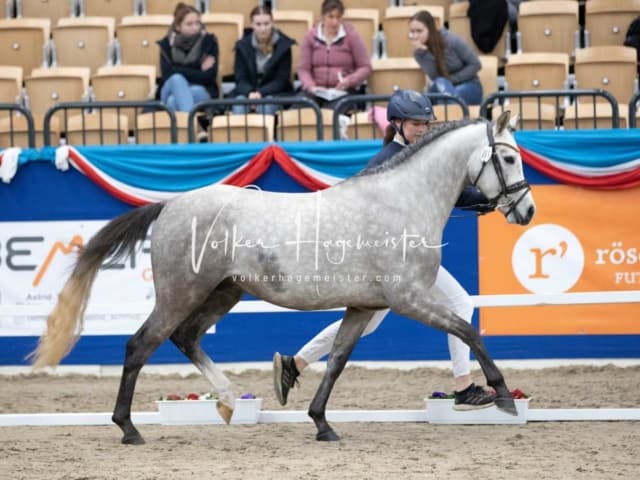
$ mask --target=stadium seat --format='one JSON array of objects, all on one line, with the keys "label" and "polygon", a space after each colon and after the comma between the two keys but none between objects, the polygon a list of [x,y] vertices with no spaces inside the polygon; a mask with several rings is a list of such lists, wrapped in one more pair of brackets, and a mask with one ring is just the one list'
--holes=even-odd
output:
[{"label": "stadium seat", "polygon": [[479,55],[478,57],[482,66],[478,74],[478,76],[482,85],[483,93],[483,97],[495,92],[498,91],[498,58],[494,55]]},{"label": "stadium seat", "polygon": [[82,15],[90,17],[103,17],[110,16],[115,19],[116,24],[120,23],[123,17],[130,16],[137,14],[134,10],[134,0],[80,0],[80,8]]},{"label": "stadium seat", "polygon": [[29,109],[34,113],[44,113],[56,103],[80,101],[88,98],[90,71],[89,67],[58,67],[56,68],[44,68],[34,69],[29,76],[24,79]]},{"label": "stadium seat", "polygon": [[[312,141],[317,140],[317,130],[316,132],[317,118],[315,112],[309,108],[292,109],[279,111],[277,115],[277,123],[276,136],[278,141]],[[333,138],[333,110],[327,109],[321,109],[323,138],[326,140]]]},{"label": "stadium seat", "polygon": [[599,46],[576,50],[575,63],[575,79],[576,87],[581,89],[600,88],[610,92],[614,96],[621,107],[628,104],[637,87],[637,73],[636,50],[630,47],[618,46]]},{"label": "stadium seat", "polygon": [[[26,148],[29,147],[27,119],[22,115],[17,113],[11,117],[6,117],[0,118],[0,149],[14,146]],[[43,124],[44,115],[40,113],[32,113],[35,130],[35,144],[36,148],[40,148],[44,145]],[[60,137],[59,118],[54,117],[50,119],[50,126],[49,145],[56,146],[60,144]]]},{"label": "stadium seat", "polygon": [[67,143],[71,145],[101,145],[124,144],[128,144],[128,131],[129,129],[127,116],[103,111],[102,113],[96,112],[89,114],[83,114],[75,115],[68,117],[65,127]]},{"label": "stadium seat", "polygon": [[226,0],[204,0],[205,8],[205,13],[231,13],[242,14],[244,18],[244,25],[247,26],[250,22],[249,13],[259,4],[258,0],[236,0],[232,1]]},{"label": "stadium seat", "polygon": [[[171,143],[170,120],[166,112],[148,112],[137,116],[135,135],[137,144],[166,144]],[[188,143],[188,112],[174,112],[177,126],[178,143]]]},{"label": "stadium seat", "polygon": [[[530,91],[561,90],[569,88],[569,55],[565,53],[522,53],[511,55],[505,67],[505,86],[508,91]],[[552,97],[542,97],[542,102],[555,108],[556,105],[561,106],[565,103],[564,98]],[[537,102],[536,98],[525,98],[523,102]]]},{"label": "stadium seat", "polygon": [[[362,112],[357,112],[351,115],[350,119],[349,136],[350,139],[379,139],[383,138],[383,133],[375,122],[371,120],[369,111],[360,111]],[[376,105],[381,105],[377,103]]]},{"label": "stadium seat", "polygon": [[623,46],[628,27],[633,20],[640,15],[640,0],[590,0],[585,3],[585,28],[588,46],[616,45]]},{"label": "stadium seat", "polygon": [[419,91],[423,91],[425,84],[425,75],[413,57],[406,57],[402,58],[391,58],[372,60],[372,71],[368,79],[367,86],[367,92],[372,94],[391,95],[396,89],[411,89]]},{"label": "stadium seat", "polygon": [[[96,101],[145,101],[155,98],[155,82],[156,74],[155,67],[148,65],[119,65],[115,66],[101,67],[95,75],[91,78],[94,96]],[[134,128],[136,115],[141,112],[142,108],[128,108],[118,110],[127,116],[129,127]]]},{"label": "stadium seat", "polygon": [[99,67],[112,63],[114,59],[108,55],[113,55],[113,42],[115,26],[115,21],[113,17],[69,17],[60,19],[52,34],[56,56],[56,66],[85,66],[90,68],[92,73],[96,72]]},{"label": "stadium seat", "polygon": [[274,138],[274,116],[254,113],[250,113],[246,115],[221,115],[213,117],[209,130],[209,141],[216,143],[239,142],[243,143],[248,142],[271,142]]},{"label": "stadium seat", "polygon": [[449,30],[462,38],[475,50],[478,55],[489,55],[497,57],[499,59],[503,59],[508,56],[507,53],[511,49],[507,46],[509,37],[508,28],[508,22],[505,26],[500,41],[498,41],[492,52],[486,53],[479,50],[471,35],[470,22],[467,12],[469,7],[469,1],[463,1],[450,4],[449,11]]},{"label": "stadium seat", "polygon": [[318,0],[277,0],[275,3],[274,11],[308,11],[312,13],[313,22],[319,21],[321,16],[321,6],[322,2]]},{"label": "stadium seat", "polygon": [[213,13],[211,14],[203,14],[201,20],[208,32],[215,34],[217,39],[219,48],[218,71],[218,75],[220,79],[234,74],[234,51],[235,43],[242,37],[244,17],[240,14],[234,13]]},{"label": "stadium seat", "polygon": [[579,19],[578,15],[579,7],[578,2],[565,0],[561,1],[541,0],[543,1],[534,1],[522,2],[519,7],[518,26],[518,53],[523,52],[527,53],[534,52],[549,52],[564,53],[572,55],[579,46]]},{"label": "stadium seat", "polygon": [[411,6],[428,7],[439,6],[443,8],[443,20],[448,23],[449,17],[449,10],[453,0],[402,0],[399,5],[406,6]]},{"label": "stadium seat", "polygon": [[293,39],[297,40],[297,44],[292,46],[292,77],[297,74],[300,54],[300,46],[306,34],[311,28],[313,24],[313,14],[311,11],[275,10],[273,13],[274,20],[276,27]]},{"label": "stadium seat", "polygon": [[52,25],[56,24],[60,18],[69,17],[76,14],[74,13],[71,8],[73,2],[70,0],[18,0],[18,8],[19,16],[26,18],[45,18],[50,20]]},{"label": "stadium seat", "polygon": [[[368,52],[370,56],[374,55],[374,45],[380,21],[377,9],[366,9],[346,8],[343,18],[344,21],[352,24],[363,40]],[[375,50],[376,58],[378,52]]]},{"label": "stadium seat", "polygon": [[409,39],[409,22],[411,17],[419,11],[426,10],[430,12],[434,18],[437,28],[442,28],[444,24],[444,9],[440,6],[409,6],[407,7],[391,7],[387,8],[382,22],[386,40],[386,48],[387,56],[392,57],[408,57],[413,56],[413,48]]},{"label": "stadium seat", "polygon": [[[607,129],[612,128],[613,124],[611,104],[607,103],[594,102],[590,99],[581,98],[578,102],[567,107],[564,113],[563,126],[565,130],[582,129]],[[619,128],[627,128],[628,124],[628,107],[625,105],[619,105]]]},{"label": "stadium seat", "polygon": [[0,103],[19,103],[21,96],[23,77],[23,71],[21,67],[13,66],[0,66]]},{"label": "stadium seat", "polygon": [[21,18],[19,19],[0,19],[0,65],[21,66],[25,75],[34,69],[42,67],[45,62],[44,51],[50,35],[51,23],[49,19],[39,18]]},{"label": "stadium seat", "polygon": [[200,1],[196,0],[143,0],[143,12],[147,15],[173,15],[176,7],[178,3],[183,3],[197,7]]},{"label": "stadium seat", "polygon": [[457,103],[450,103],[452,104],[440,105],[433,105],[433,112],[436,118],[436,120],[430,122],[431,125],[440,124],[446,122],[456,121],[464,118],[464,111],[461,105]]},{"label": "stadium seat", "polygon": [[501,107],[493,107],[492,115],[494,119],[504,110],[510,110],[512,115],[518,114],[518,122],[516,126],[516,130],[556,130],[557,114],[554,106],[541,102],[519,102],[518,99],[511,99],[502,106],[500,113],[495,111]]},{"label": "stadium seat", "polygon": [[376,9],[378,12],[378,16],[381,20],[384,16],[387,8],[396,4],[395,0],[342,0],[346,8],[353,8]]},{"label": "stadium seat", "polygon": [[119,46],[119,55],[121,63],[125,64],[140,65],[142,64],[155,66],[158,73],[160,72],[160,60],[159,47],[156,42],[166,36],[169,27],[173,20],[173,16],[169,15],[148,15],[146,16],[133,16],[123,17],[121,23],[116,26],[116,33]]}]

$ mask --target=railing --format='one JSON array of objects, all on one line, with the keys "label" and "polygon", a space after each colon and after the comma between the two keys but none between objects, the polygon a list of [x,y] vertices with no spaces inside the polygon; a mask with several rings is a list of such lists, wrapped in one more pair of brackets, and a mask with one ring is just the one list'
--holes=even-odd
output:
[{"label": "railing", "polygon": [[628,119],[629,124],[629,128],[637,128],[637,119],[638,105],[637,105],[640,101],[640,91],[639,93],[634,94],[629,102],[628,111],[629,118]]},{"label": "railing", "polygon": [[[273,97],[257,99],[239,99],[241,98],[208,100],[200,103],[195,106],[189,114],[188,121],[188,140],[191,144],[196,141],[196,134],[194,130],[194,119],[196,115],[200,113],[205,115],[210,119],[213,112],[220,112],[224,111],[224,115],[240,117],[249,113],[239,114],[228,113],[228,109],[233,106],[240,105],[250,106],[269,105],[275,105],[301,107],[307,107],[312,109],[316,117],[315,127],[317,140],[323,140],[322,113],[317,103],[310,98],[302,96],[284,96],[282,97]],[[298,138],[301,139],[303,126],[300,121],[301,117],[301,112],[299,111],[298,120]],[[267,128],[267,119],[274,120],[273,115],[263,113],[263,127]],[[231,126],[227,123],[227,141],[231,140]],[[248,130],[249,126],[247,121],[244,122],[245,134],[245,138],[248,139]],[[276,125],[276,134],[279,127],[282,133],[283,124]],[[212,130],[210,127],[208,135],[211,141]],[[271,141],[272,139],[265,139],[265,141]]]},{"label": "railing", "polygon": [[[586,89],[580,90],[565,89],[565,90],[515,91],[496,92],[489,95],[484,99],[480,109],[480,117],[491,118],[490,113],[491,108],[498,105],[502,106],[502,110],[506,109],[505,100],[517,99],[515,105],[519,112],[519,128],[523,129],[526,121],[536,120],[538,129],[542,129],[544,122],[550,118],[545,119],[544,111],[550,107],[554,107],[554,124],[556,128],[562,126],[580,129],[580,119],[593,118],[593,128],[598,128],[598,114],[603,112],[605,104],[596,102],[597,97],[603,99],[609,104],[611,110],[604,115],[611,118],[611,128],[619,128],[619,109],[615,97],[607,91],[598,89],[590,90]],[[577,106],[587,104],[578,102],[579,97],[591,97],[592,116],[581,116]],[[566,115],[573,108],[574,118],[568,120],[569,123],[565,124],[567,120]],[[552,103],[543,101],[545,99],[552,99]],[[532,106],[536,115],[531,116]]]},{"label": "railing", "polygon": [[8,111],[9,115],[7,119],[8,130],[4,130],[0,131],[0,134],[4,135],[6,133],[9,137],[8,145],[12,146],[15,145],[15,139],[16,131],[14,127],[17,118],[13,116],[14,111],[18,112],[24,116],[27,123],[27,139],[29,148],[35,148],[35,125],[31,112],[27,109],[18,104],[8,103],[10,104],[0,103],[0,111]]},{"label": "railing", "polygon": [[[349,112],[354,105],[366,103],[375,105],[376,102],[387,103],[392,95],[361,94],[363,95],[348,95],[341,98],[334,104],[333,129],[333,136],[334,140],[340,139],[340,128],[339,117]],[[429,98],[434,106],[441,105],[444,112],[444,118],[438,118],[437,121],[449,121],[449,109],[454,105],[462,110],[462,114],[463,118],[469,118],[469,110],[467,105],[461,97],[438,93],[429,93],[424,95]],[[355,140],[359,138],[359,130],[357,117],[353,117],[357,120],[354,123]],[[374,131],[377,127],[374,120],[370,126]]]},{"label": "railing", "polygon": [[[87,144],[87,134],[86,115],[93,115],[89,111],[98,110],[98,127],[96,131],[99,137],[99,144],[105,144],[105,129],[107,125],[111,128],[115,125],[117,133],[117,143],[126,143],[127,137],[123,138],[121,118],[121,113],[133,109],[134,126],[127,125],[126,131],[132,130],[138,132],[138,112],[156,112],[161,111],[167,114],[169,118],[170,138],[171,143],[177,143],[177,135],[176,118],[173,112],[162,103],[158,101],[111,101],[109,102],[64,102],[53,106],[46,113],[44,119],[44,145],[49,147],[51,130],[51,119],[56,112],[63,111],[63,124],[62,131],[68,134],[69,110],[79,110],[81,117],[81,126],[82,144]],[[115,124],[108,123],[104,114],[104,109],[115,110],[116,114]],[[156,118],[153,114],[152,127],[153,143],[157,141],[156,130]]]}]

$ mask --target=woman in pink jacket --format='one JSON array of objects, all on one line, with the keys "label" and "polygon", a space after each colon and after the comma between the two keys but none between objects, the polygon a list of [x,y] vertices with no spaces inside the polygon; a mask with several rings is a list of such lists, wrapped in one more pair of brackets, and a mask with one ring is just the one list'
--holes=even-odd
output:
[{"label": "woman in pink jacket", "polygon": [[304,92],[312,96],[322,106],[329,106],[330,100],[336,98],[343,93],[355,93],[363,91],[363,85],[371,71],[371,64],[364,42],[352,25],[342,22],[344,11],[344,6],[341,0],[324,0],[321,8],[322,20],[306,34],[301,46],[298,75]]}]

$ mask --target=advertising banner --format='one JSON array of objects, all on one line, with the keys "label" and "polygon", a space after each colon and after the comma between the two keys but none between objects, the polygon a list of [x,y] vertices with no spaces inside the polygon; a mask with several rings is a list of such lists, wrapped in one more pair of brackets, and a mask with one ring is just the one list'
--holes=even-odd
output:
[{"label": "advertising banner", "polygon": [[[532,223],[526,229],[509,225],[496,215],[483,216],[479,222],[479,294],[530,293],[556,294],[567,292],[634,290],[640,289],[640,229],[638,225],[638,206],[640,202],[640,188],[608,191],[592,190],[566,185],[535,185],[533,190],[537,206],[537,213]],[[482,309],[480,316],[480,330],[485,335],[564,335],[587,334],[640,334],[640,306],[636,304],[515,307]]]},{"label": "advertising banner", "polygon": [[[25,222],[0,222],[0,305],[22,305],[55,304],[59,293],[70,273],[81,248],[107,221],[25,221]],[[99,304],[134,303],[153,302],[154,295],[149,250],[149,236],[146,242],[119,263],[107,262],[98,273],[91,295],[91,302]],[[83,332],[87,334],[113,335],[133,333],[149,313],[145,314],[110,315],[107,322],[104,315],[86,315]],[[44,328],[44,317],[0,316],[0,331],[3,336],[40,335]]]}]

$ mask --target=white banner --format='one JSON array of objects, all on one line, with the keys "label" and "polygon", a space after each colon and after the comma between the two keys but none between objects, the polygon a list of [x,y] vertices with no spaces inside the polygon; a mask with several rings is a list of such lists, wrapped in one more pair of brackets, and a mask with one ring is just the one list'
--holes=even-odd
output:
[{"label": "white banner", "polygon": [[[107,221],[38,221],[34,222],[0,222],[0,305],[22,305],[55,304],[58,294],[71,272],[79,250],[77,246],[84,245]],[[148,305],[148,312],[132,314],[106,315],[86,315],[84,334],[106,335],[129,334],[135,332],[146,318],[152,307],[154,296],[149,250],[150,244],[148,237],[137,249],[135,253],[116,264],[109,265],[108,260],[97,275],[90,298],[91,303],[109,304],[130,303],[144,303]],[[25,335],[41,335],[44,325],[44,316],[0,316],[0,336]]]}]

